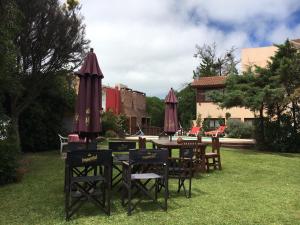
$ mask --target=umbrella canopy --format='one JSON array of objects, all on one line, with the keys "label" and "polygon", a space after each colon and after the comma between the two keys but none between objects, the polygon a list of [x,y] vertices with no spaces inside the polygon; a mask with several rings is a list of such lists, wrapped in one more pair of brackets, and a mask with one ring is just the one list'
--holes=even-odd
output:
[{"label": "umbrella canopy", "polygon": [[100,114],[102,107],[101,82],[103,75],[98,63],[96,55],[93,51],[92,48],[87,55],[82,66],[79,71],[74,73],[79,76],[80,81],[79,86],[79,90],[76,103],[75,121],[74,132],[79,134],[80,138],[93,139],[97,137],[102,129],[100,121]]},{"label": "umbrella canopy", "polygon": [[177,104],[178,102],[173,89],[171,88],[168,94],[165,99],[165,109],[164,128],[164,132],[168,134],[169,135],[174,135],[175,133],[178,129],[178,123],[177,108]]}]

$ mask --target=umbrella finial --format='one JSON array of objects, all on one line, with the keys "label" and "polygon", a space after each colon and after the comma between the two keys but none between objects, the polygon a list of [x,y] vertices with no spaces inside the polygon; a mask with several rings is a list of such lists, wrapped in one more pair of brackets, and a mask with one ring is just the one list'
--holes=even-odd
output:
[{"label": "umbrella finial", "polygon": [[92,48],[90,48],[90,52],[93,52],[95,50]]}]

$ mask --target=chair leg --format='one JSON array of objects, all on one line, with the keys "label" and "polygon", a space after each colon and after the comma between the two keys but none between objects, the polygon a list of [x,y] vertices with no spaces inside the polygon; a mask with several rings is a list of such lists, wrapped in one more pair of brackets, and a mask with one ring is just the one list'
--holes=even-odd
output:
[{"label": "chair leg", "polygon": [[217,168],[217,164],[215,156],[213,159],[213,162],[214,170],[218,169]]},{"label": "chair leg", "polygon": [[218,164],[219,170],[222,170],[221,159],[219,155],[218,157]]},{"label": "chair leg", "polygon": [[127,202],[128,206],[128,212],[127,213],[129,217],[131,214],[131,186],[128,191],[128,204]]},{"label": "chair leg", "polygon": [[165,189],[164,192],[164,207],[165,209],[163,210],[167,211],[167,203],[169,195],[168,185],[168,181],[166,178],[164,181],[165,188],[163,189]]},{"label": "chair leg", "polygon": [[181,181],[182,180],[178,179],[178,188],[177,193],[179,193],[181,189]]},{"label": "chair leg", "polygon": [[209,172],[210,170],[210,166],[209,163],[210,165],[209,159],[210,158],[206,158],[206,171]]},{"label": "chair leg", "polygon": [[155,179],[155,201],[157,201],[157,199],[159,188],[159,184],[158,179]]},{"label": "chair leg", "polygon": [[189,193],[188,198],[191,198],[191,189],[192,183],[192,179],[190,176],[189,181]]},{"label": "chair leg", "polygon": [[[111,210],[111,192],[110,188],[108,188],[107,195],[107,204],[108,216],[110,216]],[[109,183],[106,185],[108,186],[111,184]]]}]

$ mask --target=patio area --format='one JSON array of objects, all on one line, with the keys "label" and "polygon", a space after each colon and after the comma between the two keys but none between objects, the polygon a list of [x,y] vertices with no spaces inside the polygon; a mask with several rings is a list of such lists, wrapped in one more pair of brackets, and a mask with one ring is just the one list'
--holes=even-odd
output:
[{"label": "patio area", "polygon": [[251,150],[222,148],[223,170],[197,175],[193,180],[192,195],[189,199],[177,192],[177,181],[171,180],[169,185],[170,195],[167,212],[162,211],[155,206],[148,203],[140,205],[132,216],[127,216],[126,209],[121,206],[120,193],[114,190],[113,194],[111,216],[109,217],[91,204],[86,204],[69,222],[65,222],[64,213],[64,194],[63,189],[64,163],[57,151],[25,154],[28,166],[28,170],[21,183],[12,184],[0,187],[0,201],[5,204],[0,204],[0,218],[1,224],[188,224],[299,224],[300,212],[299,192],[300,179],[298,175],[300,168],[300,156],[296,154],[281,154],[262,152]]}]

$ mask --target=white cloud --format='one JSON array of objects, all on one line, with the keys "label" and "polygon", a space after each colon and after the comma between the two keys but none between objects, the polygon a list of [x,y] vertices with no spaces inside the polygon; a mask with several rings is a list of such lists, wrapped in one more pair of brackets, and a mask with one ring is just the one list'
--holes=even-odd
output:
[{"label": "white cloud", "polygon": [[[256,37],[272,41],[281,36],[280,29],[268,32],[267,21],[286,21],[291,13],[296,9],[297,1],[285,1],[281,0],[275,1],[268,0],[252,1],[224,1],[220,0],[198,1],[154,0],[150,1],[138,0],[112,0],[108,1],[102,0],[82,0],[82,13],[85,18],[84,22],[87,30],[87,38],[91,40],[91,45],[94,49],[104,75],[103,83],[113,86],[117,83],[122,83],[133,89],[144,92],[149,96],[155,96],[164,97],[170,88],[179,89],[185,83],[192,81],[192,73],[198,62],[193,56],[196,44],[201,45],[216,42],[220,54],[232,46],[238,47],[237,53],[239,56],[241,48],[253,46],[250,39],[249,32],[255,30]],[[210,21],[220,22],[233,25],[233,29],[227,31],[210,25]],[[291,30],[287,29],[287,34],[293,36],[298,29]],[[195,16],[190,17],[193,11]]]}]

